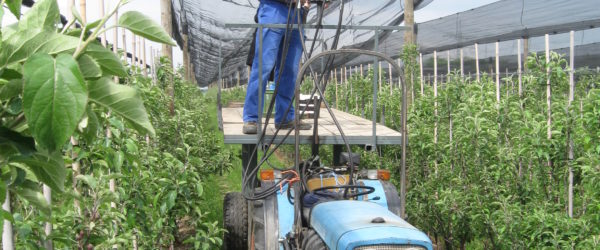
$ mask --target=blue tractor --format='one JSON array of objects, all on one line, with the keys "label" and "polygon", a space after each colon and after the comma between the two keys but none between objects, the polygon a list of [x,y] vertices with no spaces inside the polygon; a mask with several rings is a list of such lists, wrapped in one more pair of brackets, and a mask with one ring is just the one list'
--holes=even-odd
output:
[{"label": "blue tractor", "polygon": [[[312,139],[301,136],[297,130],[293,142],[295,146],[295,166],[285,169],[264,169],[258,174],[260,167],[272,153],[265,153],[258,165],[246,164],[251,167],[244,169],[243,192],[226,194],[224,205],[224,224],[227,231],[224,240],[225,249],[278,250],[304,249],[311,250],[333,249],[348,250],[375,250],[410,249],[433,250],[432,243],[428,236],[402,219],[403,201],[399,197],[396,187],[390,181],[390,170],[372,170],[360,168],[360,156],[351,152],[350,140],[342,132],[344,126],[337,119],[333,118],[333,122],[339,129],[347,151],[343,152],[334,148],[334,164],[325,167],[318,154],[318,141],[327,141],[329,137],[320,135],[317,130],[313,132]],[[308,60],[302,68],[301,73],[317,58],[338,53],[357,53],[380,57],[389,62],[398,70],[402,69],[391,59],[380,53],[360,50],[344,49],[324,52]],[[300,142],[312,141],[313,156],[307,160],[300,162]],[[401,140],[402,150],[402,174],[405,170],[406,140],[403,135]],[[406,133],[406,105],[404,97],[403,108],[402,131]],[[271,142],[283,143],[287,140],[276,135],[270,135]],[[259,143],[252,147],[250,158],[255,157]],[[315,127],[318,123],[320,109],[315,108]],[[336,111],[327,108],[332,118],[336,116]],[[242,154],[250,149],[242,146]],[[265,152],[275,152],[270,150],[268,145]],[[317,101],[314,107],[320,107]],[[244,162],[250,162],[245,156]],[[299,75],[298,82],[303,81]],[[360,137],[353,138],[360,141]]]},{"label": "blue tractor", "polygon": [[[258,135],[239,134],[241,127],[240,109],[229,108],[222,110],[220,125],[224,132],[225,143],[242,144],[243,175],[242,192],[228,193],[224,201],[224,249],[277,250],[383,250],[406,249],[433,250],[432,243],[428,236],[411,225],[404,220],[404,199],[399,197],[396,187],[389,182],[391,174],[389,170],[375,169],[361,169],[360,156],[352,152],[352,145],[361,145],[371,150],[382,144],[398,144],[402,146],[401,182],[404,188],[406,163],[406,98],[402,98],[401,132],[392,131],[387,127],[377,124],[377,82],[374,76],[373,122],[331,108],[323,98],[335,57],[350,54],[366,55],[387,61],[401,79],[402,97],[407,97],[407,90],[402,77],[402,69],[394,60],[381,53],[366,50],[333,48],[312,57],[310,51],[296,78],[294,128],[299,124],[299,120],[312,105],[313,134],[300,134],[299,130],[290,129],[285,136],[268,126],[275,99],[270,100],[263,128],[258,122]],[[294,144],[295,153],[294,166],[280,169],[273,165],[271,169],[260,168],[281,144]],[[314,86],[310,99],[315,103],[302,103],[300,97],[300,87],[310,67]],[[333,163],[328,166],[323,163],[319,155],[319,144],[333,144]],[[290,25],[259,25],[226,25],[230,28],[283,28],[290,29]],[[311,144],[312,154],[307,160],[301,160],[300,144]],[[353,26],[352,29],[365,29],[375,31],[377,40],[379,30],[386,27]],[[313,63],[320,59],[321,72],[313,72]],[[323,104],[329,116],[319,119]],[[340,20],[338,26],[328,29],[337,29],[336,38],[343,27]],[[354,132],[359,130],[370,131],[372,127],[372,136]],[[320,3],[318,16],[322,16],[323,1],[316,1]],[[386,136],[379,136],[376,131],[386,130]],[[264,152],[257,165],[257,158],[259,150]],[[329,27],[317,25],[311,28],[324,29]],[[261,52],[263,43],[257,43]],[[388,27],[392,31],[399,27]],[[263,120],[259,111],[259,122]],[[293,131],[293,139],[288,137]],[[322,126],[320,121],[328,124]],[[351,132],[345,135],[344,130]]]}]

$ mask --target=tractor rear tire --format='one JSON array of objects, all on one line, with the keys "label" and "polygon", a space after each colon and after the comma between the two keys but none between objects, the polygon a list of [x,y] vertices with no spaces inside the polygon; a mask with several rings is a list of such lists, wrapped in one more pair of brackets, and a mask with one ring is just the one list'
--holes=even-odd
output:
[{"label": "tractor rear tire", "polygon": [[247,249],[248,243],[247,244],[248,234],[248,203],[241,193],[237,192],[233,192],[231,193],[227,193],[224,199],[223,212],[224,219],[223,217],[224,228],[227,230],[224,235],[223,249],[228,250]]},{"label": "tractor rear tire", "polygon": [[329,249],[326,245],[325,243],[317,233],[316,231],[312,229],[308,229],[306,232],[305,230],[303,234],[302,245],[303,249],[320,250],[327,250]]}]

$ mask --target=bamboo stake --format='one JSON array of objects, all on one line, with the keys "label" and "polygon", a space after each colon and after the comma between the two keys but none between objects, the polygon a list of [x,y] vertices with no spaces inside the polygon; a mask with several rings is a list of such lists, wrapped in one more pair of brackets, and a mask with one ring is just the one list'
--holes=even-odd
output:
[{"label": "bamboo stake", "polygon": [[390,93],[392,96],[393,92],[393,76],[392,67],[391,63],[388,62],[388,69],[389,77],[388,81],[390,89]]},{"label": "bamboo stake", "polygon": [[137,36],[134,34],[132,34],[132,66],[136,66],[137,68],[137,55],[136,38]]},{"label": "bamboo stake", "polygon": [[463,52],[463,48],[461,48],[460,51],[460,70],[461,78],[464,78],[464,63]]},{"label": "bamboo stake", "polygon": [[124,27],[122,30],[122,44],[124,55],[124,59],[126,64],[128,60],[127,40],[126,37],[126,30]]},{"label": "bamboo stake", "polygon": [[143,62],[142,67],[144,75],[144,77],[148,77],[147,66],[146,56],[146,52],[145,39],[142,38],[142,52]]},{"label": "bamboo stake", "polygon": [[496,76],[496,94],[497,104],[501,103],[500,102],[500,75],[499,56],[499,42],[496,42],[495,45],[495,58]]},{"label": "bamboo stake", "polygon": [[87,22],[86,0],[79,0],[80,6],[80,15],[84,23],[88,23]]},{"label": "bamboo stake", "polygon": [[[401,81],[401,77],[399,74],[398,81],[398,88],[400,88],[402,83]],[[401,59],[397,59],[397,63],[400,67],[401,63]]]},{"label": "bamboo stake", "polygon": [[[434,51],[434,101],[434,121],[435,119],[434,126],[434,144],[436,144],[437,146],[438,140],[438,124],[437,120],[438,114],[438,106],[437,95],[438,97],[437,80],[437,51]],[[437,155],[436,153],[435,165],[436,167],[435,171],[437,174]]]},{"label": "bamboo stake", "polygon": [[364,77],[363,66],[363,64],[361,64],[360,67],[360,72],[361,78]]},{"label": "bamboo stake", "polygon": [[450,59],[450,52],[448,49],[447,54],[447,67],[446,82],[449,82],[451,70]]},{"label": "bamboo stake", "polygon": [[[547,70],[546,72],[547,82],[546,81],[547,89],[547,95],[546,99],[547,103],[547,111],[548,115],[547,120],[547,139],[550,141],[552,138],[552,119],[551,114],[552,116],[551,103],[551,91],[550,70],[551,70],[549,65],[550,61],[549,37],[547,33],[545,36],[545,46]],[[549,158],[547,162],[548,170],[548,174],[549,180],[551,183],[552,177],[551,171],[552,166],[552,162]],[[550,182],[548,186],[550,189]]]},{"label": "bamboo stake", "polygon": [[[43,194],[46,201],[49,206],[51,206],[51,188],[44,184],[43,187]],[[46,222],[44,231],[46,236],[48,237],[52,233],[52,229],[53,227],[51,222]],[[53,245],[52,240],[48,239],[44,243],[46,249],[53,249]]]},{"label": "bamboo stake", "polygon": [[[72,154],[71,156],[73,160],[72,166],[73,172],[73,177],[72,184],[74,191],[75,194],[79,194],[79,192],[77,186],[77,181],[76,177],[80,174],[80,164],[78,160],[78,153],[74,150],[72,150]],[[75,211],[78,215],[82,215],[81,214],[80,204],[78,199],[74,199],[74,207]],[[74,137],[71,137],[70,140],[73,147],[74,149],[78,144],[78,143]]]},{"label": "bamboo stake", "polygon": [[382,88],[382,78],[383,80],[382,75],[383,75],[382,72],[382,64],[383,63],[379,62],[378,67],[378,71],[379,83],[379,87],[378,92],[380,92]]},{"label": "bamboo stake", "polygon": [[[105,2],[104,0],[100,0],[99,2],[100,8],[100,14],[101,18],[105,16]],[[101,43],[105,48],[107,45],[107,39],[106,32],[104,32],[101,37]],[[101,27],[104,28],[105,28],[105,26]]]},{"label": "bamboo stake", "polygon": [[[2,244],[2,249],[5,250],[14,250],[14,241],[13,228],[11,222],[11,221],[4,219],[3,229]],[[10,197],[10,193],[7,185],[6,190],[6,195],[5,200],[2,206],[3,210],[11,214]]]},{"label": "bamboo stake", "polygon": [[[112,49],[114,54],[117,55],[118,55],[118,28],[114,28],[113,31],[113,42]],[[113,18],[114,18],[115,25],[117,22],[118,24],[118,8]],[[116,75],[114,78],[114,82],[117,83],[119,82],[119,79]]]},{"label": "bamboo stake", "polygon": [[478,82],[480,82],[480,69],[479,60],[478,45],[479,44],[475,43],[475,52],[476,68],[476,77]]},{"label": "bamboo stake", "polygon": [[138,48],[137,54],[137,58],[138,68],[142,71],[143,71],[142,64],[143,64],[142,59],[142,46],[141,42],[142,38],[140,36],[136,36],[137,40],[137,50]]},{"label": "bamboo stake", "polygon": [[518,54],[518,94],[521,99],[522,96],[522,66],[521,43],[521,39],[517,39]]},{"label": "bamboo stake", "polygon": [[[569,172],[568,177],[568,215],[571,219],[573,216],[573,171],[572,162],[574,159],[574,143],[571,137],[570,128],[566,131],[568,131],[568,136],[569,140],[568,145],[568,161],[569,165],[568,172]],[[574,76],[575,52],[574,31],[570,31],[570,64],[569,81],[570,85],[569,92],[569,98],[567,110],[569,110],[571,105],[574,100],[574,93],[575,89]]]},{"label": "bamboo stake", "polygon": [[421,96],[424,96],[424,92],[423,71],[423,57],[421,52],[419,55],[420,73],[420,86]]}]

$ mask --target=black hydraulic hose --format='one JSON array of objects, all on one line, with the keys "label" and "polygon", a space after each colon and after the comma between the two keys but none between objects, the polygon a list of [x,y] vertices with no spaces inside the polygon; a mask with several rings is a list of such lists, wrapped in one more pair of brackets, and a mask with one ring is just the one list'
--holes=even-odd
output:
[{"label": "black hydraulic hose", "polygon": [[[313,62],[319,58],[331,55],[349,53],[367,55],[378,57],[390,63],[394,68],[402,76],[403,72],[402,68],[391,58],[381,53],[367,50],[355,49],[340,49],[342,50],[329,51],[323,52],[309,59],[301,68],[297,77],[297,82],[301,82],[303,75]],[[407,135],[406,134],[406,115],[407,113],[406,88],[405,84],[401,76],[402,100],[402,138],[402,165],[405,166],[406,146]],[[327,101],[323,100],[325,105],[341,135],[346,145],[348,152],[351,152],[351,150],[344,133],[333,113]],[[350,185],[352,181],[354,169],[352,166],[352,161],[350,161],[351,168],[350,169]],[[296,95],[299,95],[300,84],[297,84],[296,89]],[[323,96],[323,93],[318,85],[317,89]]]}]

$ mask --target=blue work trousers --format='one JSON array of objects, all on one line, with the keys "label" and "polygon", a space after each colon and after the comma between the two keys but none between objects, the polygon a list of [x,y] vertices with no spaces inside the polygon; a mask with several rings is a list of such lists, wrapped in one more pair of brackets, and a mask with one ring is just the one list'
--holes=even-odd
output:
[{"label": "blue work trousers", "polygon": [[[257,31],[255,54],[253,62],[246,95],[243,113],[243,118],[244,122],[256,122],[258,119],[258,113],[263,111],[258,108],[259,66],[259,53],[262,53],[262,58],[263,62],[261,75],[263,79],[261,83],[263,96],[262,100],[264,100],[265,87],[271,72],[275,67],[275,81],[279,80],[279,75],[281,74],[278,92],[276,97],[275,116],[275,123],[280,123],[289,122],[294,120],[294,108],[291,102],[294,95],[295,83],[303,50],[301,35],[297,28],[287,34],[291,35],[288,39],[289,44],[284,67],[280,69],[284,46],[285,29],[281,29],[263,28],[262,36],[263,40],[262,52],[260,51],[259,40],[260,33]],[[258,14],[259,24],[286,24],[288,20],[292,23],[298,23],[298,11],[293,8],[288,18],[288,6],[274,1],[266,0],[262,0],[259,7]],[[292,106],[284,118],[284,114],[290,105]]]}]

